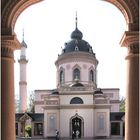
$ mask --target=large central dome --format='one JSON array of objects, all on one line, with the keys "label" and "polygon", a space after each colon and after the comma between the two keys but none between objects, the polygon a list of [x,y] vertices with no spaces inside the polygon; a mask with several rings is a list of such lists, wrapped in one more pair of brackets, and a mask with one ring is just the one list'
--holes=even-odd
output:
[{"label": "large central dome", "polygon": [[77,16],[76,18],[76,26],[75,30],[71,33],[71,40],[65,43],[64,46],[65,46],[63,50],[63,53],[66,53],[78,51],[87,52],[93,54],[94,54],[92,48],[88,42],[82,39],[83,37],[83,36],[82,32],[78,29],[77,24]]}]

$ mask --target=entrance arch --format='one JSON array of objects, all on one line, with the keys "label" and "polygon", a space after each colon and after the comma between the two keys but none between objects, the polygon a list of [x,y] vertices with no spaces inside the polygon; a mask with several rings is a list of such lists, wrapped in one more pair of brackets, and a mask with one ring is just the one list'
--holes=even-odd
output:
[{"label": "entrance arch", "polygon": [[73,134],[75,136],[73,137],[79,138],[84,137],[84,119],[76,113],[73,117],[70,118],[70,136],[71,138]]},{"label": "entrance arch", "polygon": [[[9,140],[15,140],[15,122],[14,99],[14,50],[19,49],[20,45],[18,41],[14,32],[14,26],[16,21],[18,17],[22,12],[25,9],[31,5],[38,2],[42,1],[44,0],[19,0],[21,1],[15,0],[2,0],[1,3],[2,7],[1,18],[1,45],[1,83],[2,81],[1,88],[1,110],[2,126],[1,124],[2,130],[2,139]],[[124,46],[128,48],[128,54],[126,58],[128,63],[127,72],[127,83],[126,108],[126,123],[125,140],[133,140],[131,139],[139,140],[139,115],[138,117],[139,111],[139,0],[103,0],[114,4],[121,11],[125,18],[128,26],[128,31],[125,32],[121,40],[121,46]]]}]

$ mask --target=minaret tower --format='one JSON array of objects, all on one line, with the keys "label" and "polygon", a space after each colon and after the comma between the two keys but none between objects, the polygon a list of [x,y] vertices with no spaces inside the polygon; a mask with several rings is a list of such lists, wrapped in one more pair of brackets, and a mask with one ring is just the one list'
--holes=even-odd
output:
[{"label": "minaret tower", "polygon": [[20,101],[20,105],[19,112],[25,112],[27,109],[27,87],[26,72],[26,66],[28,62],[28,60],[26,58],[26,52],[27,46],[24,40],[24,30],[23,33],[23,39],[21,43],[20,59],[18,60],[20,67],[20,76],[19,87]]}]

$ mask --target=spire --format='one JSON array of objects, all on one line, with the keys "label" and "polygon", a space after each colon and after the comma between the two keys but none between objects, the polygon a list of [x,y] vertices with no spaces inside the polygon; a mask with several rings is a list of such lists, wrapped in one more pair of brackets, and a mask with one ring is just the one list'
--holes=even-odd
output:
[{"label": "spire", "polygon": [[22,39],[23,43],[24,41],[24,29],[23,27]]},{"label": "spire", "polygon": [[21,44],[22,46],[27,48],[27,45],[24,40],[24,28],[23,31],[22,36],[22,40]]},{"label": "spire", "polygon": [[83,35],[81,31],[77,29],[79,28],[77,26],[78,20],[77,16],[77,12],[76,10],[76,15],[75,22],[76,26],[75,30],[71,33],[71,38],[74,39],[82,39]]},{"label": "spire", "polygon": [[76,16],[75,20],[76,28],[77,30],[77,22],[78,24],[77,15],[77,10],[76,12]]}]

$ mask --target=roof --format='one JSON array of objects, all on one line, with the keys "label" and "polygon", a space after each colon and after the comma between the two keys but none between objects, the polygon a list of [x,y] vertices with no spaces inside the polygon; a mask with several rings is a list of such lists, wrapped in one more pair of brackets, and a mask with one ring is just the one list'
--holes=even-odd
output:
[{"label": "roof", "polygon": [[66,44],[65,42],[65,46],[63,50],[63,53],[66,53],[78,51],[87,52],[92,54],[95,55],[93,52],[92,48],[87,41],[80,39],[73,39],[68,42]]},{"label": "roof", "polygon": [[122,118],[125,114],[125,112],[110,112],[110,121],[122,121]]},{"label": "roof", "polygon": [[58,91],[54,91],[50,94],[52,94],[55,95],[53,94],[57,95],[60,93]]},{"label": "roof", "polygon": [[95,91],[94,90],[94,94],[103,94],[102,90],[100,88]]},{"label": "roof", "polygon": [[24,116],[26,114],[34,121],[43,121],[44,119],[44,114],[42,113],[18,113],[14,114],[16,115],[16,121],[20,121],[20,118]]},{"label": "roof", "polygon": [[27,45],[24,40],[21,42],[21,46],[27,48]]},{"label": "roof", "polygon": [[65,53],[73,52],[78,51],[87,52],[94,55],[95,57],[95,52],[94,54],[92,48],[88,42],[82,39],[83,37],[83,33],[78,29],[77,24],[77,16],[76,18],[76,26],[75,30],[71,33],[71,40],[65,43],[64,46],[65,46],[63,50],[62,54]]}]

